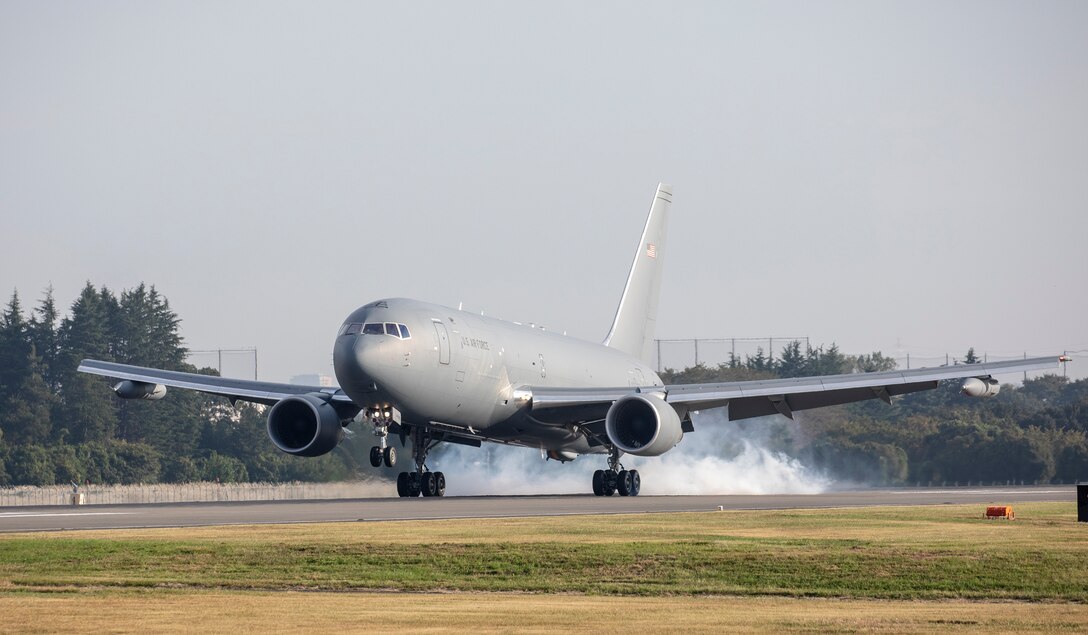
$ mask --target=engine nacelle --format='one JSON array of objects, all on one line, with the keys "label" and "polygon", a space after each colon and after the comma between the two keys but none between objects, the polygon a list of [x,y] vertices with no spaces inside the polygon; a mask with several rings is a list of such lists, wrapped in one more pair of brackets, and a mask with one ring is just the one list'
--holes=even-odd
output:
[{"label": "engine nacelle", "polygon": [[616,447],[626,453],[642,456],[658,456],[671,449],[682,439],[683,433],[681,420],[675,409],[662,399],[653,395],[641,394],[623,396],[612,404],[606,415],[606,432],[609,439]]},{"label": "engine nacelle", "polygon": [[155,384],[129,380],[124,380],[114,386],[113,390],[117,396],[123,399],[161,400],[167,392],[166,386],[159,384]]},{"label": "engine nacelle", "polygon": [[269,412],[267,422],[268,435],[277,448],[286,453],[299,456],[314,457],[328,453],[342,441],[344,434],[341,418],[333,406],[329,404],[325,395],[312,393],[284,398],[275,404]]},{"label": "engine nacelle", "polygon": [[999,381],[990,377],[984,378],[969,378],[964,381],[961,387],[961,393],[970,397],[992,397],[998,395],[1000,391],[1000,386]]}]

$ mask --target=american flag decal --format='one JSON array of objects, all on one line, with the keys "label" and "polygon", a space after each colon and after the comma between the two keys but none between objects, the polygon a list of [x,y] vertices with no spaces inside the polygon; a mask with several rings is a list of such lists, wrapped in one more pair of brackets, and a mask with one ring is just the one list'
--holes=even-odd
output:
[{"label": "american flag decal", "polygon": [[656,246],[651,243],[647,243],[647,256],[651,258],[656,258]]}]

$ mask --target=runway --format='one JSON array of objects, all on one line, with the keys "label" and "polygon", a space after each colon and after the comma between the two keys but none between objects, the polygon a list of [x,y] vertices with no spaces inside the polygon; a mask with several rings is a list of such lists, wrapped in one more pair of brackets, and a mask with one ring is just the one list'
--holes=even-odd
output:
[{"label": "runway", "polygon": [[1044,501],[1068,501],[1072,512],[1076,502],[1074,486],[1042,486],[1034,487],[950,488],[900,488],[835,491],[817,494],[602,497],[587,495],[550,496],[346,499],[335,500],[125,505],[73,507],[0,507],[0,533],[45,531],[259,524],[338,522],[378,522],[382,521],[549,516],[597,514],[670,513],[724,510],[799,509],[904,505],[977,504],[1009,504]]}]

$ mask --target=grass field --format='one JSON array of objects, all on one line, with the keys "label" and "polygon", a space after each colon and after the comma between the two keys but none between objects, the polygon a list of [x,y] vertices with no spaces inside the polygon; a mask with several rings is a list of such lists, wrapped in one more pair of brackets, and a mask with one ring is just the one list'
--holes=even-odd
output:
[{"label": "grass field", "polygon": [[959,627],[993,630],[1088,630],[1088,525],[1078,524],[1070,503],[1018,504],[1016,521],[986,521],[980,505],[820,510],[758,511],[487,520],[464,520],[99,531],[0,535],[0,631],[93,627],[88,615],[115,625],[199,626],[208,616],[233,616],[225,622],[207,622],[212,629],[283,630],[317,606],[327,627],[454,630],[564,629],[581,624],[605,630],[666,625],[676,630],[852,630],[856,629],[931,630]]}]

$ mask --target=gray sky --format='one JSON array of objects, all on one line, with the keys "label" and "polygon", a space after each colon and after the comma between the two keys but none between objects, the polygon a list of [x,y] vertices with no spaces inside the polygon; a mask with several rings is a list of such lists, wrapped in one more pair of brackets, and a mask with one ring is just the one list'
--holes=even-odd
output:
[{"label": "gray sky", "polygon": [[330,349],[339,322],[357,305],[386,296],[414,297],[528,322],[596,341],[607,331],[656,183],[673,183],[674,201],[658,337],[805,335],[851,352],[904,349],[918,356],[975,347],[998,355],[1088,348],[1088,37],[1088,2],[629,3],[0,2],[0,290],[5,300],[15,287],[32,306],[50,282],[66,308],[86,279],[118,289],[151,282],[172,301],[190,348],[257,346],[262,378],[284,380],[299,372],[331,372]]}]

